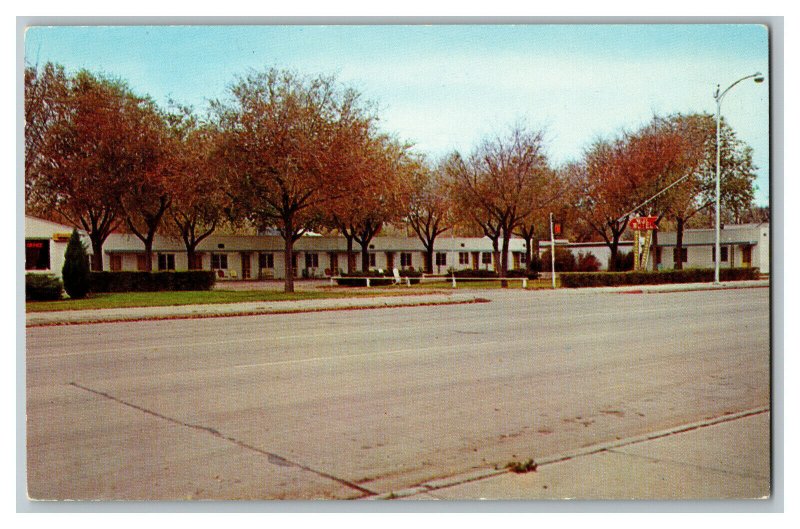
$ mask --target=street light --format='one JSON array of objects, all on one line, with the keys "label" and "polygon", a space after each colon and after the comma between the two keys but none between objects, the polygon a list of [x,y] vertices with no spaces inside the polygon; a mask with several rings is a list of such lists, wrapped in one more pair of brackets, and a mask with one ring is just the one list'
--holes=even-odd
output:
[{"label": "street light", "polygon": [[764,78],[760,71],[755,73],[741,78],[733,83],[721,93],[718,84],[714,94],[714,98],[716,102],[716,175],[715,184],[716,188],[715,209],[715,252],[714,257],[715,265],[714,284],[720,284],[720,268],[719,264],[721,260],[720,243],[720,112],[722,99],[733,87],[742,81],[753,78],[755,83],[759,83],[763,82]]}]

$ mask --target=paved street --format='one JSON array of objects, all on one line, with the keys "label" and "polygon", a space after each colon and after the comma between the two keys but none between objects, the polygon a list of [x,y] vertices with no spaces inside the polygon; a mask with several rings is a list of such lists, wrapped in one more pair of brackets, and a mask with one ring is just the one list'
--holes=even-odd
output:
[{"label": "paved street", "polygon": [[407,489],[423,482],[506,465],[509,461],[550,458],[587,447],[769,405],[769,290],[753,289],[640,294],[601,293],[584,291],[482,291],[491,303],[186,320],[117,323],[28,328],[27,337],[28,481],[31,498],[113,499],[358,498]]}]

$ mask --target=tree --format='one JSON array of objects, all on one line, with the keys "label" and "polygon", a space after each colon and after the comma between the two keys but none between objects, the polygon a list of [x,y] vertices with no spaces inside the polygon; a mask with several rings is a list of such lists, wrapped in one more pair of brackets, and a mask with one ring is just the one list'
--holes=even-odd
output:
[{"label": "tree", "polygon": [[321,224],[323,217],[322,206],[340,194],[341,172],[329,171],[336,153],[334,148],[355,121],[367,119],[366,112],[359,103],[359,94],[353,90],[339,88],[332,77],[302,77],[295,73],[274,68],[240,77],[231,88],[231,99],[226,102],[215,101],[212,106],[221,133],[220,152],[223,177],[233,198],[234,211],[260,228],[276,227],[284,240],[285,291],[294,292],[293,245],[305,233]]},{"label": "tree", "polygon": [[[716,155],[716,128],[715,117],[710,114],[676,114],[657,121],[657,126],[679,135],[683,138],[686,155],[682,175],[687,178],[678,185],[670,197],[668,209],[676,224],[676,254],[680,256],[683,246],[683,233],[689,221],[699,213],[715,203]],[[735,133],[723,119],[720,125],[720,197],[723,214],[737,222],[750,206],[754,197],[753,184],[756,176],[752,156],[752,149],[736,138]],[[682,269],[682,259],[675,259],[675,269]]]},{"label": "tree", "polygon": [[499,274],[504,278],[508,267],[508,254],[511,237],[521,222],[533,212],[536,207],[535,197],[552,173],[544,149],[544,132],[530,130],[517,123],[505,137],[498,136],[485,140],[475,149],[466,163],[458,157],[452,159],[449,165],[456,191],[464,206],[482,211],[474,218],[485,227],[484,232],[490,237],[502,237],[502,246],[499,250]]},{"label": "tree", "polygon": [[420,240],[425,248],[425,273],[433,273],[434,247],[435,241],[438,236],[451,228],[452,216],[452,211],[445,173],[445,161],[439,163],[436,168],[430,168],[425,161],[421,160],[411,178],[412,189],[408,207],[406,221]]},{"label": "tree", "polygon": [[[34,206],[36,182],[41,175],[42,164],[47,162],[43,155],[50,135],[50,129],[63,113],[69,90],[69,81],[62,66],[48,62],[41,70],[35,66],[26,66],[24,82],[25,120],[25,189],[26,205]],[[49,209],[46,205],[39,209],[38,213],[46,213]]]},{"label": "tree", "polygon": [[90,287],[89,261],[87,253],[85,248],[76,229],[73,230],[65,252],[65,260],[62,270],[62,275],[64,288],[68,295],[74,299],[83,299],[87,294]]},{"label": "tree", "polygon": [[126,190],[120,197],[120,204],[124,215],[126,228],[143,242],[144,248],[144,271],[153,270],[152,248],[155,236],[172,201],[170,180],[175,174],[175,166],[180,148],[180,138],[183,134],[185,116],[177,114],[163,115],[150,100],[144,100],[127,117],[132,128],[136,133],[130,147],[138,155],[137,166],[137,173]]},{"label": "tree", "polygon": [[218,171],[215,151],[218,139],[218,131],[209,124],[198,124],[194,120],[179,138],[178,158],[174,173],[168,181],[171,200],[168,213],[173,231],[183,242],[187,252],[188,266],[190,270],[202,268],[196,257],[196,250],[199,244],[214,232],[219,224],[224,220],[226,212],[230,209],[230,198]]},{"label": "tree", "polygon": [[329,172],[339,172],[341,185],[337,196],[328,201],[325,208],[328,225],[339,231],[347,240],[348,274],[355,270],[352,247],[355,240],[361,247],[361,268],[366,271],[369,267],[369,244],[386,224],[397,222],[402,218],[407,209],[410,176],[414,165],[408,151],[409,146],[375,131],[369,121],[364,120],[353,124],[348,134],[340,134],[341,141],[338,145]]},{"label": "tree", "polygon": [[[103,261],[102,246],[107,237],[121,222],[120,198],[133,184],[136,177],[142,174],[143,155],[138,149],[140,129],[136,118],[151,102],[134,95],[124,82],[119,80],[96,76],[84,70],[68,80],[63,101],[52,107],[58,109],[50,118],[43,140],[32,143],[39,152],[28,155],[33,165],[26,174],[26,188],[29,192],[28,206],[35,211],[46,211],[76,227],[82,228],[89,236],[92,246],[92,269],[102,270]],[[32,130],[42,126],[33,113],[27,126]]]}]

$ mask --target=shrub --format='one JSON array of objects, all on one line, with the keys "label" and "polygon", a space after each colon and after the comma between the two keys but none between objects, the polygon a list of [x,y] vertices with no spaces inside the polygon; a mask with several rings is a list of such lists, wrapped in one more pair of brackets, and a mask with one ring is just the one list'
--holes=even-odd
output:
[{"label": "shrub", "polygon": [[[615,272],[567,273],[560,276],[562,286],[567,288],[659,284],[670,284],[704,282],[713,282],[714,269],[696,268],[694,269],[657,271]],[[756,268],[726,268],[720,270],[720,281],[734,281],[758,279],[760,271]]]},{"label": "shrub", "polygon": [[581,272],[595,272],[599,270],[601,265],[600,261],[590,252],[585,253],[579,252],[578,254],[576,267],[574,271]]},{"label": "shrub", "polygon": [[506,272],[506,277],[511,278],[519,278],[526,277],[529,279],[536,279],[539,277],[539,273],[537,271],[533,271],[529,272],[525,269],[517,269],[515,270],[510,270]]},{"label": "shrub", "polygon": [[25,281],[25,289],[26,301],[54,301],[62,299],[62,284],[60,280],[53,275],[49,274],[26,274]]},{"label": "shrub", "polygon": [[152,291],[179,291],[210,290],[215,282],[215,276],[213,271],[192,270],[188,271],[142,272],[124,271],[110,272],[106,271],[90,273],[90,288],[92,292],[129,292]]},{"label": "shrub", "polygon": [[[338,286],[366,286],[366,278],[370,278],[370,286],[387,286],[395,283],[395,279],[392,271],[386,271],[380,272],[376,270],[370,270],[363,272],[354,272],[350,274],[342,274],[342,277],[336,279]],[[407,270],[399,270],[401,278],[409,278],[411,284],[419,284],[423,272],[411,269]]]},{"label": "shrub", "polygon": [[467,269],[455,271],[453,275],[457,278],[461,277],[466,278],[498,278],[498,273],[492,270],[480,269],[477,270]]},{"label": "shrub", "polygon": [[65,262],[62,269],[62,275],[64,288],[69,297],[75,299],[80,299],[86,296],[90,288],[88,255],[84,246],[76,229],[73,230],[65,252]]},{"label": "shrub", "polygon": [[[628,271],[633,270],[633,252],[623,252],[619,251],[613,263],[612,264],[612,260],[609,256],[608,268],[609,270],[620,271]],[[611,266],[613,264],[616,266]]]},{"label": "shrub", "polygon": [[[577,263],[574,254],[569,250],[562,248],[556,247],[555,256],[555,268],[556,272],[571,272],[576,270]],[[541,260],[542,268],[546,271],[550,271],[551,267],[551,252],[549,248],[542,254]]]}]

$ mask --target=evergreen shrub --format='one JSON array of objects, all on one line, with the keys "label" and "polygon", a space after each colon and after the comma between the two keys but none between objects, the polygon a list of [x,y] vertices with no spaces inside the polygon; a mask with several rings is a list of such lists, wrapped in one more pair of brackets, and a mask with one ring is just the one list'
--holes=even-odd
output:
[{"label": "evergreen shrub", "polygon": [[25,281],[25,291],[26,301],[56,301],[62,299],[62,284],[60,280],[53,275],[49,274],[26,274]]},{"label": "evergreen shrub", "polygon": [[90,274],[88,255],[84,246],[76,229],[73,230],[65,252],[65,260],[62,270],[63,285],[66,292],[71,299],[80,299],[85,298],[90,288],[89,272]]}]

